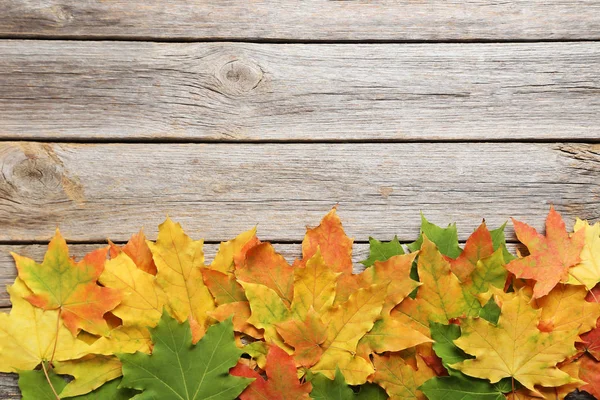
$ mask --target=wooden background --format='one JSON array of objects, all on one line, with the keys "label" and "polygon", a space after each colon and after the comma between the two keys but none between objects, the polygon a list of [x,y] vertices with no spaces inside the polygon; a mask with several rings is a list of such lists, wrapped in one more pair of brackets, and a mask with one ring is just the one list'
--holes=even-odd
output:
[{"label": "wooden background", "polygon": [[[0,307],[10,307],[4,286],[14,280],[15,270],[9,250],[40,259],[57,225],[72,244],[73,253],[79,256],[107,239],[122,243],[142,226],[150,238],[155,238],[158,224],[169,213],[193,238],[206,238],[209,261],[219,241],[228,239],[258,223],[260,238],[274,242],[290,261],[298,254],[305,226],[315,224],[336,203],[348,234],[356,239],[356,261],[365,257],[368,235],[387,240],[397,234],[403,242],[417,237],[421,211],[434,223],[458,222],[461,241],[485,218],[494,228],[513,216],[541,229],[550,204],[554,204],[571,226],[576,216],[596,221],[600,215],[600,0],[413,1],[409,0],[270,0],[143,0],[0,0]],[[0,375],[0,399],[20,398],[14,375]],[[509,225],[508,239],[516,240]]]}]

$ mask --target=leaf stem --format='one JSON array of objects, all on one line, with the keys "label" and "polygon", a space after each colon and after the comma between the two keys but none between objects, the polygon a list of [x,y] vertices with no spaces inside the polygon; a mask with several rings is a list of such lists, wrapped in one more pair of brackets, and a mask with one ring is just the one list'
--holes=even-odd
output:
[{"label": "leaf stem", "polygon": [[51,381],[46,367],[46,364],[43,360],[42,362],[42,367],[47,381],[53,393],[57,400],[60,400],[60,398],[57,393],[54,387],[53,386]]},{"label": "leaf stem", "polygon": [[49,363],[51,366],[55,355],[55,354],[57,346],[58,338],[59,335],[60,321],[62,310],[60,307],[58,313],[57,317],[56,332],[54,344],[52,354]]}]

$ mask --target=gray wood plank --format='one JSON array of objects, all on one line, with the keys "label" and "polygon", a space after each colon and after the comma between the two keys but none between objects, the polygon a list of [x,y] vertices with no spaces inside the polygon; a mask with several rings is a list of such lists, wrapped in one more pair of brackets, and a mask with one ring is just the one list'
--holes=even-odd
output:
[{"label": "gray wood plank", "polygon": [[237,141],[392,140],[396,141],[513,140],[600,140],[600,42],[570,43],[464,44],[403,44],[324,45],[290,44],[95,42],[60,41],[0,41],[0,139]]},{"label": "gray wood plank", "polygon": [[362,242],[370,235],[385,239],[397,234],[402,241],[415,240],[420,224],[420,210],[435,224],[457,221],[463,241],[485,216],[490,226],[499,226],[512,216],[541,229],[550,204],[554,204],[571,226],[575,217],[594,220],[600,216],[599,195],[600,145],[569,143],[543,144],[521,143],[394,143],[310,144],[88,144],[17,142],[2,142],[0,148],[0,242],[49,240],[58,225],[67,239],[82,242],[103,242],[107,237],[122,242],[143,226],[149,238],[155,238],[158,224],[168,215],[181,223],[191,236],[212,241],[226,240],[258,224],[259,236],[275,242],[301,242],[307,225],[316,225],[334,204],[339,203],[339,213],[350,236]]},{"label": "gray wood plank", "polygon": [[20,392],[17,382],[19,377],[15,374],[0,373],[0,398],[4,400],[18,400],[22,398]]},{"label": "gray wood plank", "polygon": [[125,0],[97,1],[63,0],[4,0],[0,17],[0,35],[7,37],[46,37],[176,39],[194,40],[211,39],[237,39],[248,40],[265,39],[288,40],[524,40],[551,39],[600,39],[600,2],[596,0],[551,0],[543,1],[513,0],[497,2],[478,0],[447,1],[435,0],[426,2],[403,0],[360,1],[286,0],[279,1],[265,0],[248,2],[231,0],[215,1],[172,0],[167,3],[161,0],[146,0],[142,5]]}]

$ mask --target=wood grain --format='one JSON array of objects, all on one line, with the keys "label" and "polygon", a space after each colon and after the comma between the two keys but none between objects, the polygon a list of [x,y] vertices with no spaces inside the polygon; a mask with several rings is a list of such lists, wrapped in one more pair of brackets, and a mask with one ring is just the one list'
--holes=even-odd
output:
[{"label": "wood grain", "polygon": [[466,0],[458,1],[436,0],[424,2],[404,0],[356,1],[291,0],[273,1],[269,0],[243,1],[229,0],[211,1],[172,0],[167,3],[161,0],[144,0],[143,5],[125,0],[97,1],[62,0],[4,0],[0,17],[0,34],[4,37],[27,37],[112,38],[202,40],[210,39],[331,41],[336,40],[481,40],[600,39],[600,2],[596,0],[552,0],[542,1],[514,0],[495,2],[480,0]]},{"label": "wood grain", "polygon": [[415,240],[420,224],[419,210],[438,225],[457,221],[463,241],[485,216],[489,226],[495,227],[514,217],[541,229],[550,204],[554,204],[571,226],[576,216],[595,221],[600,215],[599,195],[600,145],[579,144],[483,143],[229,144],[85,144],[17,142],[0,142],[0,242],[48,241],[58,225],[66,239],[82,242],[124,241],[143,226],[149,238],[155,238],[158,224],[168,215],[180,223],[192,237],[215,241],[227,240],[257,224],[260,237],[276,242],[301,242],[306,225],[317,225],[323,215],[336,203],[348,234],[361,242],[372,236],[386,240],[397,234],[402,241]]},{"label": "wood grain", "polygon": [[373,44],[339,45],[212,43],[172,43],[41,41],[0,41],[0,139],[138,141],[372,141],[551,140],[600,140],[600,42],[566,43],[459,44]]}]

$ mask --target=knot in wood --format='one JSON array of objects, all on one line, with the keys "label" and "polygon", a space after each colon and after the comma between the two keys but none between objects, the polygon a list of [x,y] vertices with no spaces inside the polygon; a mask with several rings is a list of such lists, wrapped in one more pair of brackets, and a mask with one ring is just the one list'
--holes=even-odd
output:
[{"label": "knot in wood", "polygon": [[72,21],[74,17],[72,11],[69,7],[61,5],[56,5],[58,6],[53,6],[48,8],[52,21],[52,25],[58,27],[62,27],[68,25]]},{"label": "knot in wood", "polygon": [[259,85],[263,78],[263,70],[256,64],[246,60],[234,60],[226,63],[219,71],[219,79],[224,86],[224,92],[231,94],[241,94],[249,92],[253,90]]}]

